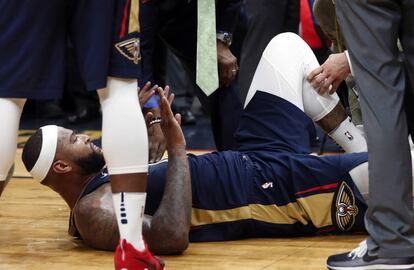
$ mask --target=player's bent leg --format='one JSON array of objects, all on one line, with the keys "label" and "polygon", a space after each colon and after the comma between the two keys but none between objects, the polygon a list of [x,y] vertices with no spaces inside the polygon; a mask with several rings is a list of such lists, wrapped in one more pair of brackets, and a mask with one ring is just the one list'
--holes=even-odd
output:
[{"label": "player's bent leg", "polygon": [[312,87],[306,78],[309,73],[320,65],[311,49],[298,35],[291,33],[284,33],[278,35],[271,40],[265,50],[259,63],[254,76],[246,99],[245,106],[250,102],[257,90],[263,91],[280,97],[295,105],[303,111],[323,128],[346,152],[357,152],[366,151],[366,143],[364,138],[359,131],[352,123],[349,123],[349,119],[339,102],[339,97],[335,94],[331,95],[327,94],[320,96]]},{"label": "player's bent leg", "polygon": [[0,98],[0,125],[2,128],[2,132],[0,132],[0,151],[1,155],[0,162],[0,195],[7,183],[7,180],[11,178],[10,171],[14,163],[16,152],[17,147],[17,143],[18,129],[21,115],[26,99],[20,99]]},{"label": "player's bent leg", "polygon": [[[98,90],[103,115],[102,130],[102,144],[105,158],[111,178],[111,184],[113,195],[113,200],[121,238],[120,246],[115,257],[115,269],[131,269],[132,265],[137,269],[162,269],[161,264],[154,260],[155,266],[145,258],[141,258],[149,265],[137,265],[136,257],[140,258],[145,254],[149,254],[142,237],[142,224],[145,205],[148,164],[148,142],[146,125],[140,107],[137,94],[137,81],[129,79],[108,78],[107,88]],[[117,258],[125,258],[118,261]]]},{"label": "player's bent leg", "polygon": [[[360,130],[356,128],[342,106],[336,93],[330,95],[327,93],[322,96],[317,93],[306,79],[303,81],[303,96],[304,112],[316,123],[334,140],[348,153],[367,151],[367,145],[364,137]],[[312,55],[314,57],[313,53],[311,51]]]},{"label": "player's bent leg", "polygon": [[330,96],[327,92],[323,95],[319,95],[307,80],[307,75],[313,70],[319,66],[319,64],[314,54],[308,45],[303,41],[301,41],[301,54],[303,58],[302,98],[305,113],[315,122],[334,140],[348,153],[368,151],[366,141],[360,130],[356,128],[347,115],[343,107],[339,101],[339,96],[335,93]]}]

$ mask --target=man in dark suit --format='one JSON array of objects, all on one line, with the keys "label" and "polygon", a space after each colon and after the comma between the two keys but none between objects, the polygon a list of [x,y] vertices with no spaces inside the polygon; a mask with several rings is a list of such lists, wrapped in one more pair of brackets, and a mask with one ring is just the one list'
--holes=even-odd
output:
[{"label": "man in dark suit", "polygon": [[[238,70],[237,58],[233,55],[229,48],[232,40],[232,33],[236,24],[242,0],[216,0],[217,59],[218,61],[219,89],[209,96],[205,95],[201,89],[197,88],[196,94],[204,108],[211,116],[212,128],[217,150],[223,150],[233,148],[233,142],[232,137],[237,127],[237,121],[240,115],[242,107],[235,87],[226,88],[231,85],[236,77]],[[159,36],[182,62],[194,81],[196,77],[197,45],[197,0],[158,0],[158,31]]]},{"label": "man in dark suit", "polygon": [[[403,106],[409,89],[407,81],[414,82],[414,8],[414,2],[409,0],[394,1],[388,0],[336,0],[336,10],[340,25],[349,51],[351,67],[355,74],[356,83],[359,87],[361,104],[369,152],[369,189],[370,193],[369,208],[365,217],[367,230],[370,235],[367,241],[362,242],[359,247],[351,252],[329,257],[327,263],[329,269],[414,269],[414,228],[411,189],[412,191],[410,154],[408,142],[407,113]],[[401,42],[404,52],[401,57],[397,44],[398,38]]]}]

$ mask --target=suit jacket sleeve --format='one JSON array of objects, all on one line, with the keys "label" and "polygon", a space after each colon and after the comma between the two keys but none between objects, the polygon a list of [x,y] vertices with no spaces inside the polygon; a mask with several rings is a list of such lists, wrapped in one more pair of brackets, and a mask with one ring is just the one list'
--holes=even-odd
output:
[{"label": "suit jacket sleeve", "polygon": [[242,0],[219,0],[218,2],[217,0],[216,13],[216,22],[217,32],[222,31],[232,33],[235,26],[237,22],[238,17],[242,3]]}]

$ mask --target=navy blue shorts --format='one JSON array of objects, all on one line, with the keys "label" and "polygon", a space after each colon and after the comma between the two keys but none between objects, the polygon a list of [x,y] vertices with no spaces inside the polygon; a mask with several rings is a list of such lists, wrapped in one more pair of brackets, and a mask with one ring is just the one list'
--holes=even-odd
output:
[{"label": "navy blue shorts", "polygon": [[0,97],[44,99],[55,99],[61,96],[64,82],[65,70],[65,50],[67,46],[73,46],[75,50],[77,63],[83,79],[88,90],[94,90],[105,87],[108,75],[120,77],[135,78],[139,77],[139,59],[141,58],[139,42],[139,0],[22,0],[16,1],[0,0],[0,27],[1,31],[0,40]]}]

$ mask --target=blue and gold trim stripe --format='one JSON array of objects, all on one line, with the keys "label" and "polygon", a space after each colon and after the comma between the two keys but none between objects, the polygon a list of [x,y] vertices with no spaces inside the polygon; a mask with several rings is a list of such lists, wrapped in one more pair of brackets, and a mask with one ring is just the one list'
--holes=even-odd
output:
[{"label": "blue and gold trim stripe", "polygon": [[275,224],[294,224],[299,222],[305,225],[312,223],[316,228],[320,228],[332,225],[332,220],[331,209],[334,193],[330,193],[318,194],[306,197],[300,198],[296,201],[282,206],[272,205],[250,204],[246,206],[231,209],[221,210],[209,210],[194,208],[192,210],[192,226],[201,226],[210,224],[231,222],[250,219]]}]

